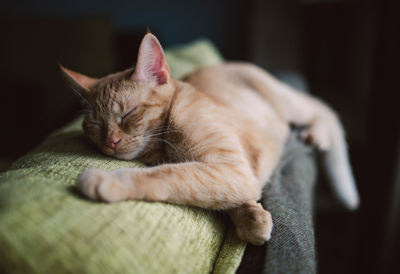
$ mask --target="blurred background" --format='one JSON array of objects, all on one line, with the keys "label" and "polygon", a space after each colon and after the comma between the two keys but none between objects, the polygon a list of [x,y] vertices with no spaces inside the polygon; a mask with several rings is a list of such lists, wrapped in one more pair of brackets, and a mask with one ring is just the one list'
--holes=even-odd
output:
[{"label": "blurred background", "polygon": [[134,64],[140,40],[148,25],[165,48],[181,45],[205,37],[214,43],[226,59],[251,61],[282,77],[290,78],[333,106],[340,115],[348,133],[351,158],[361,194],[362,206],[356,213],[349,213],[327,201],[333,197],[329,194],[320,196],[317,202],[320,206],[315,218],[319,269],[320,273],[392,273],[400,270],[400,203],[400,103],[398,99],[399,45],[400,10],[399,1],[341,0],[296,0],[264,1],[260,0],[146,1],[121,0],[107,1],[80,0],[60,1],[20,1],[2,1],[0,7],[0,114],[1,168],[6,168],[11,162],[37,145],[48,134],[79,115],[79,98],[67,87],[59,74],[57,62],[90,76],[97,77],[126,68]]}]

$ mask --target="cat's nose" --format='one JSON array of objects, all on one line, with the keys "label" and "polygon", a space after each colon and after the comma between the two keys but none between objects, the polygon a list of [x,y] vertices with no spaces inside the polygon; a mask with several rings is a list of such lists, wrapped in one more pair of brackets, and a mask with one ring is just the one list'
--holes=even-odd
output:
[{"label": "cat's nose", "polygon": [[121,139],[117,137],[114,137],[106,142],[106,146],[107,146],[112,149],[115,150],[117,145],[121,140]]}]

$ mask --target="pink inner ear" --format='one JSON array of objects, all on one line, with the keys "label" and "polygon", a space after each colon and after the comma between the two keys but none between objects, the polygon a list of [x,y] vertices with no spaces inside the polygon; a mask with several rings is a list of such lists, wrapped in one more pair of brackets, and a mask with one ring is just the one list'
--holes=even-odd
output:
[{"label": "pink inner ear", "polygon": [[167,82],[169,78],[170,71],[165,59],[164,53],[160,44],[155,36],[151,34],[146,34],[146,36],[144,37],[140,46],[136,68],[134,75],[134,79],[144,81],[156,77],[158,84],[163,84]]},{"label": "pink inner ear", "polygon": [[168,80],[170,71],[168,66],[165,60],[164,54],[162,52],[161,58],[159,55],[155,62],[155,64],[152,69],[152,73],[157,77],[158,83],[159,85],[166,83]]}]

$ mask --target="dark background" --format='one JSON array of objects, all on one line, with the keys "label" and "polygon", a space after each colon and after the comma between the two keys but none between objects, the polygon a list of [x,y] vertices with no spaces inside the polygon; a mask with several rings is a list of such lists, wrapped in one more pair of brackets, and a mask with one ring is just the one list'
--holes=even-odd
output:
[{"label": "dark background", "polygon": [[67,1],[25,1],[0,2],[0,105],[0,163],[3,168],[39,143],[49,133],[79,115],[79,100],[61,79],[57,67],[57,61],[69,68],[97,77],[132,65],[136,57],[138,46],[147,25],[156,34],[165,48],[176,46],[200,38],[207,38],[213,41],[226,59],[247,60],[256,63],[277,74],[295,73],[304,77],[311,92],[332,105],[340,115],[347,130],[351,156],[362,199],[362,206],[356,213],[349,213],[325,200],[332,200],[330,195],[318,197],[319,209],[316,215],[317,247],[320,273],[394,273],[400,270],[399,204],[400,198],[400,103],[398,99],[400,12],[399,1],[315,0],[296,0],[264,1],[260,0],[180,1],[130,1],[126,0],[102,1],[77,0]]}]

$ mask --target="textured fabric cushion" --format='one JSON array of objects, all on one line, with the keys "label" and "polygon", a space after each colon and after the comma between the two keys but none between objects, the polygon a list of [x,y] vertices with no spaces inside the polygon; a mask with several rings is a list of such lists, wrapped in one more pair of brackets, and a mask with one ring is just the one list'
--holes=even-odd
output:
[{"label": "textured fabric cushion", "polygon": [[[78,119],[68,126],[52,134],[37,148],[14,163],[10,169],[0,175],[0,273],[211,273],[234,273],[240,262],[245,244],[237,239],[233,232],[228,220],[219,213],[196,208],[160,203],[152,203],[140,201],[129,201],[112,204],[106,204],[89,201],[79,195],[74,187],[74,183],[79,173],[91,166],[109,170],[125,167],[137,167],[141,163],[129,161],[120,161],[102,155],[84,136],[81,129],[81,119]],[[220,56],[208,42],[203,41],[167,52],[168,62],[175,77],[182,77],[200,65],[214,64],[221,61]]]},{"label": "textured fabric cushion", "polygon": [[291,135],[286,145],[284,153],[269,183],[265,188],[262,200],[263,206],[270,211],[274,218],[274,232],[271,239],[266,246],[266,254],[263,273],[267,274],[282,273],[316,273],[316,258],[313,219],[313,195],[317,172],[316,167],[315,156],[312,148],[299,141],[298,132],[294,131]]}]

